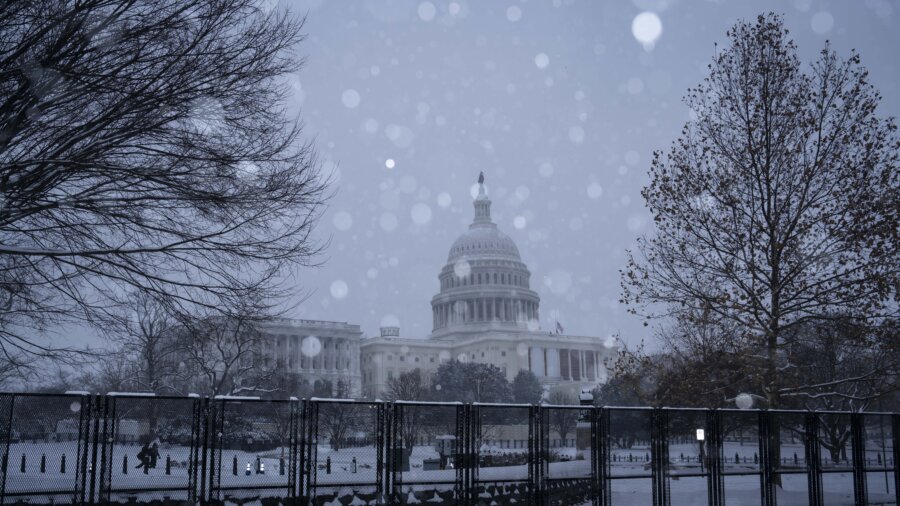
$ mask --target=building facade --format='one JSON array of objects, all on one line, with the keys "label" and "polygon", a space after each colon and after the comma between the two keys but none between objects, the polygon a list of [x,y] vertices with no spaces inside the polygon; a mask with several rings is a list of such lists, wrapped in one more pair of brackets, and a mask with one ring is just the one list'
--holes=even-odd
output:
[{"label": "building facade", "polygon": [[331,386],[333,395],[359,396],[361,391],[360,356],[360,343],[363,334],[358,325],[341,322],[279,318],[258,325],[263,337],[260,341],[260,354],[264,368],[273,368],[300,376],[311,385],[321,381]]},{"label": "building facade", "polygon": [[480,177],[478,194],[474,201],[474,218],[468,229],[451,246],[446,263],[439,272],[440,290],[431,300],[433,323],[432,333],[423,339],[402,337],[397,327],[382,328],[379,336],[362,340],[360,347],[360,363],[364,396],[377,397],[384,394],[388,380],[418,368],[427,375],[437,369],[444,362],[455,360],[494,364],[500,368],[511,381],[521,369],[532,371],[544,385],[570,387],[573,392],[605,381],[604,360],[616,353],[615,346],[597,337],[568,335],[541,330],[539,322],[540,297],[531,287],[531,272],[521,258],[515,242],[498,228],[491,218],[491,203]]},{"label": "building facade", "polygon": [[293,395],[307,395],[298,388],[303,384],[320,395],[355,397],[361,395],[360,346],[362,335],[359,325],[330,321],[277,318],[257,323],[236,329],[222,318],[212,320],[207,326],[208,330],[197,335],[183,329],[172,334],[173,342],[164,345],[172,350],[166,354],[165,370],[178,371],[177,377],[182,381],[177,390],[204,392],[214,391],[211,380],[224,382],[214,388],[221,392],[253,395],[283,388]]}]

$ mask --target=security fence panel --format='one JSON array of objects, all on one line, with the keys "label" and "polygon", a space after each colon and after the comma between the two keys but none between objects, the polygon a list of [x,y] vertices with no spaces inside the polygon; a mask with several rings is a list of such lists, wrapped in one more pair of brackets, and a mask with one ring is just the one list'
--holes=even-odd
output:
[{"label": "security fence panel", "polygon": [[83,502],[90,500],[86,476],[94,470],[89,466],[90,450],[88,429],[91,423],[92,399],[89,395],[80,393],[67,395],[5,394],[0,402],[2,438],[2,455],[0,459],[0,504],[29,503],[34,504]]},{"label": "security fence panel", "polygon": [[895,446],[895,437],[892,427],[892,414],[861,414],[864,436],[862,469],[864,477],[868,501],[874,504],[897,504],[899,499],[897,491],[896,473],[897,463],[894,458],[898,450]]},{"label": "security fence panel", "polygon": [[852,504],[854,500],[854,491],[853,454],[857,442],[854,436],[851,422],[852,418],[849,413],[817,413],[818,467],[819,471],[822,476],[822,499],[825,506]]},{"label": "security fence panel", "polygon": [[756,411],[745,411],[723,410],[719,413],[722,435],[722,445],[721,470],[725,505],[762,506],[761,469],[762,471],[759,427],[760,413]]},{"label": "security fence panel", "polygon": [[669,479],[670,503],[674,506],[681,506],[707,504],[716,505],[709,497],[714,491],[714,487],[708,487],[714,473],[710,468],[717,465],[720,449],[716,443],[715,429],[708,422],[709,410],[666,410],[668,427],[667,436],[669,458],[666,464],[666,473]]},{"label": "security fence panel", "polygon": [[335,399],[269,401],[245,397],[166,397],[149,394],[0,394],[0,504],[73,504],[147,503],[360,505],[364,504],[557,505],[749,506],[897,504],[900,414],[866,413],[485,404],[418,402],[369,402]]},{"label": "security fence panel", "polygon": [[148,502],[154,500],[192,501],[196,499],[197,473],[199,458],[200,397],[158,397],[151,394],[114,394],[107,395],[103,412],[102,429],[100,433],[99,492],[101,500],[109,502]]},{"label": "security fence panel", "polygon": [[297,493],[297,446],[296,439],[298,431],[299,402],[295,400],[264,400],[248,397],[218,397],[212,402],[213,428],[208,463],[211,480],[208,497],[213,501],[245,503],[249,501],[272,497],[283,499],[295,497]]},{"label": "security fence panel", "polygon": [[385,480],[384,469],[386,458],[384,451],[386,444],[384,429],[386,423],[384,403],[376,403],[345,401],[334,399],[312,399],[307,406],[307,436],[303,438],[306,485],[305,493],[311,504],[373,504],[384,501]]},{"label": "security fence panel", "polygon": [[654,505],[653,484],[653,467],[651,461],[651,442],[653,411],[647,408],[628,408],[608,407],[603,409],[601,415],[602,419],[600,437],[604,440],[602,444],[607,448],[605,478],[601,483],[603,496],[609,501],[605,504],[615,504]]},{"label": "security fence panel", "polygon": [[392,428],[389,455],[392,484],[392,504],[464,504],[476,495],[471,473],[474,459],[474,434],[469,417],[469,407],[459,403],[435,403],[398,401],[393,404],[391,422]]},{"label": "security fence panel", "polygon": [[536,409],[532,406],[524,405],[473,404],[471,414],[474,427],[472,434],[475,439],[474,446],[477,456],[475,464],[473,483],[475,490],[476,504],[535,504],[534,497],[535,491],[532,487],[534,472]]},{"label": "security fence panel", "polygon": [[809,456],[814,456],[816,447],[809,440],[818,433],[810,430],[810,418],[807,413],[797,412],[781,412],[769,411],[768,415],[770,444],[768,449],[772,475],[771,483],[777,504],[783,505],[787,504],[801,506],[810,504],[810,498],[818,496],[815,470],[809,466],[818,462]]},{"label": "security fence panel", "polygon": [[542,405],[540,409],[541,437],[541,457],[546,465],[541,491],[547,503],[553,505],[571,505],[592,504],[598,496],[598,480],[595,462],[597,433],[595,411],[594,407],[568,406],[554,406]]}]

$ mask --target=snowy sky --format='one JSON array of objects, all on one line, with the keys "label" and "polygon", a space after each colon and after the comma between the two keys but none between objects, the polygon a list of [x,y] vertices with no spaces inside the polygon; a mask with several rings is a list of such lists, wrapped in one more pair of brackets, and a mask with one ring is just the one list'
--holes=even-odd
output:
[{"label": "snowy sky", "polygon": [[541,328],[552,329],[557,317],[571,334],[605,336],[619,331],[629,344],[651,336],[619,303],[619,271],[636,237],[653,229],[640,196],[652,151],[668,147],[689,117],[680,97],[704,77],[716,43],[725,43],[725,32],[737,19],[750,19],[770,9],[783,14],[806,62],[815,56],[828,38],[842,55],[857,48],[884,98],[882,114],[896,115],[900,108],[899,3],[880,0],[839,1],[539,0],[521,1],[429,0],[304,1],[280,0],[279,7],[307,13],[307,39],[301,48],[308,65],[291,83],[310,138],[314,137],[326,170],[335,176],[337,193],[323,217],[316,235],[331,242],[319,269],[300,271],[297,288],[313,292],[292,316],[360,323],[367,335],[376,335],[381,324],[399,324],[404,337],[425,337],[431,329],[430,299],[439,289],[437,277],[454,239],[465,230],[473,215],[470,188],[483,169],[498,225],[515,240],[532,273],[532,287],[541,295]]}]

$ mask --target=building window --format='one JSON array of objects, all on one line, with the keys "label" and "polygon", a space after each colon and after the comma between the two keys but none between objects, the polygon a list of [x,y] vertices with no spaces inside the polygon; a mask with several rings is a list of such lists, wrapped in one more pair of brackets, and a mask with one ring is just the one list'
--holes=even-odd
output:
[{"label": "building window", "polygon": [[501,351],[501,356],[504,357],[506,356],[506,351]]},{"label": "building window", "polygon": [[434,357],[430,357],[430,363],[434,363],[435,360]]},{"label": "building window", "polygon": [[415,359],[414,359],[416,363],[418,363],[420,359],[418,358],[420,357],[415,357]]}]

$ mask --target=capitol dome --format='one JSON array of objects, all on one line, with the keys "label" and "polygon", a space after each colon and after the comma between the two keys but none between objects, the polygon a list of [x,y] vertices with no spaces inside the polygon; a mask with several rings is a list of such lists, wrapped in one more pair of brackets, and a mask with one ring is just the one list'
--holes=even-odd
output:
[{"label": "capitol dome", "polygon": [[473,203],[475,216],[468,229],[451,246],[446,263],[439,275],[441,290],[432,300],[435,336],[443,337],[457,330],[475,330],[486,327],[510,327],[538,330],[539,295],[530,289],[530,272],[521,259],[518,248],[512,238],[501,231],[491,219],[490,208],[491,202],[487,195],[482,176],[479,180],[478,194]]},{"label": "capitol dome", "polygon": [[494,223],[486,224],[477,224],[473,223],[468,231],[464,233],[453,243],[448,256],[448,262],[455,262],[464,258],[494,258],[520,261],[519,251],[513,240],[499,229]]}]

